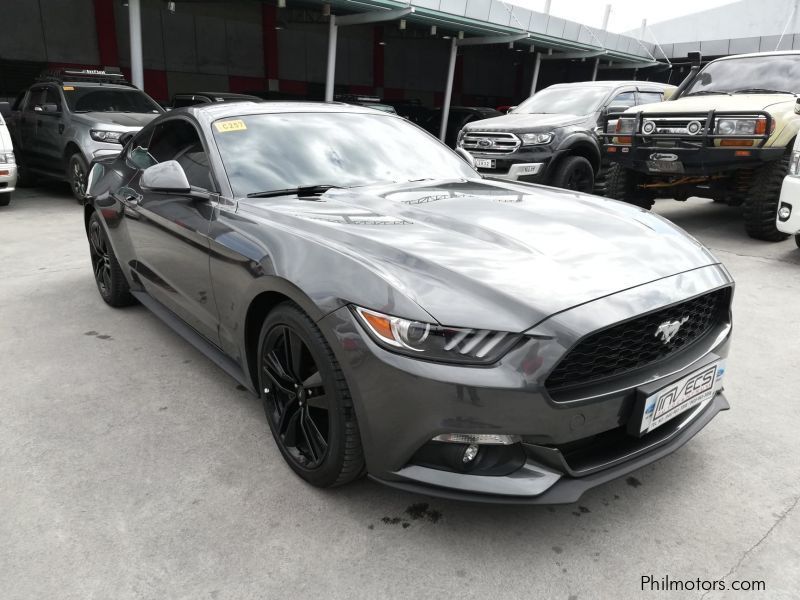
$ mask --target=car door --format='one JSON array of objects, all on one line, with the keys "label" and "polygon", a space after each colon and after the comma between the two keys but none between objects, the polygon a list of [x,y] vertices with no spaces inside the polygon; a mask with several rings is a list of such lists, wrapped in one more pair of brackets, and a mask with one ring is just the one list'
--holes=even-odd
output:
[{"label": "car door", "polygon": [[[63,163],[63,148],[61,140],[64,129],[64,116],[63,112],[64,106],[60,92],[55,86],[50,85],[45,88],[42,99],[42,111],[37,111],[35,137],[36,150],[40,160],[41,168],[51,171],[57,171],[65,167]],[[56,106],[55,112],[51,109]]]},{"label": "car door", "polygon": [[19,121],[19,130],[18,134],[22,147],[22,161],[27,166],[35,168],[41,168],[43,161],[39,152],[36,138],[37,130],[37,122],[43,110],[42,106],[44,102],[45,92],[45,86],[32,86],[22,106]]},{"label": "car door", "polygon": [[[147,292],[210,341],[217,343],[218,314],[210,282],[208,230],[213,209],[208,196],[218,191],[209,166],[207,149],[194,125],[187,118],[177,117],[155,125],[151,138],[138,141],[133,162],[137,171],[127,185],[118,191],[120,201],[125,207],[127,229],[135,258],[133,267]],[[182,166],[193,189],[188,195],[144,190],[140,187],[141,174],[147,166],[175,159]]]}]

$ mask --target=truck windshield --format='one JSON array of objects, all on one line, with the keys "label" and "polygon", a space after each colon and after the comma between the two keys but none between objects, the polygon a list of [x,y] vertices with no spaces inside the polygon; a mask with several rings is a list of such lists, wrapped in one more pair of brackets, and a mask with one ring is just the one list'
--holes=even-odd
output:
[{"label": "truck windshield", "polygon": [[112,112],[135,113],[148,113],[159,114],[164,111],[144,93],[136,89],[118,89],[98,87],[82,87],[65,85],[63,88],[66,101],[72,112]]},{"label": "truck windshield", "polygon": [[511,112],[517,114],[564,114],[587,115],[596,111],[604,98],[608,93],[607,89],[596,87],[580,87],[556,88],[550,87],[539,92],[523,102]]},{"label": "truck windshield", "polygon": [[769,55],[720,60],[708,64],[699,74],[682,96],[704,93],[735,93],[741,91],[772,93],[788,92],[800,94],[800,55]]},{"label": "truck windshield", "polygon": [[403,182],[426,179],[466,179],[479,177],[475,171],[459,156],[423,130],[403,119],[374,111],[367,113],[326,112],[259,114],[236,116],[213,122],[212,131],[233,190],[237,196],[274,194],[282,190],[320,186],[352,187],[376,183]]}]

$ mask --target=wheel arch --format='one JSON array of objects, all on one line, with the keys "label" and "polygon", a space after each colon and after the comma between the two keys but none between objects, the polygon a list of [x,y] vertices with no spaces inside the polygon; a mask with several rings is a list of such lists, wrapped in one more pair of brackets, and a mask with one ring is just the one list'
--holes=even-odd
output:
[{"label": "wheel arch", "polygon": [[566,140],[561,146],[558,151],[558,155],[549,169],[550,173],[554,173],[559,167],[564,158],[571,156],[581,156],[589,161],[596,176],[600,169],[601,165],[601,155],[599,150],[596,145],[588,138],[574,137]]}]

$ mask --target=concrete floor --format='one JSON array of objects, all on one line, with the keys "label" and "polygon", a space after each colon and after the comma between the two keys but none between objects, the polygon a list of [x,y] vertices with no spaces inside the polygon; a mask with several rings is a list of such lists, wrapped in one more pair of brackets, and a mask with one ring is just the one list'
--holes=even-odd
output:
[{"label": "concrete floor", "polygon": [[[113,311],[102,303],[93,282],[81,220],[81,208],[58,186],[42,190],[19,190],[9,208],[0,209],[0,523],[0,595],[3,599],[167,599],[456,597],[585,600],[661,597],[657,592],[640,592],[641,577],[719,580],[764,579],[768,591],[745,594],[709,593],[704,598],[797,598],[800,587],[800,480],[798,399],[800,340],[800,253],[792,240],[771,245],[746,238],[736,209],[697,200],[686,203],[662,202],[656,208],[713,248],[737,279],[734,344],[725,384],[733,410],[723,413],[683,449],[654,465],[588,493],[577,505],[550,507],[487,506],[437,500],[396,491],[365,480],[340,490],[322,491],[308,487],[288,469],[274,446],[259,403],[142,307]],[[701,598],[704,594],[673,592],[668,598]]]}]

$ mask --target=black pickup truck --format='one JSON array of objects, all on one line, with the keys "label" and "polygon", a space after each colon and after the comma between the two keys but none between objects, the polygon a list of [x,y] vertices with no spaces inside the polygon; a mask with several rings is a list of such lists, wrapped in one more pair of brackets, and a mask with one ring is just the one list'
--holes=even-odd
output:
[{"label": "black pickup truck", "polygon": [[473,155],[479,172],[488,177],[539,183],[590,193],[595,190],[595,181],[601,173],[603,164],[601,149],[602,143],[598,137],[599,128],[604,118],[633,106],[663,101],[675,86],[643,81],[591,81],[553,85],[538,92],[505,115],[469,123],[459,133],[458,146]]}]

